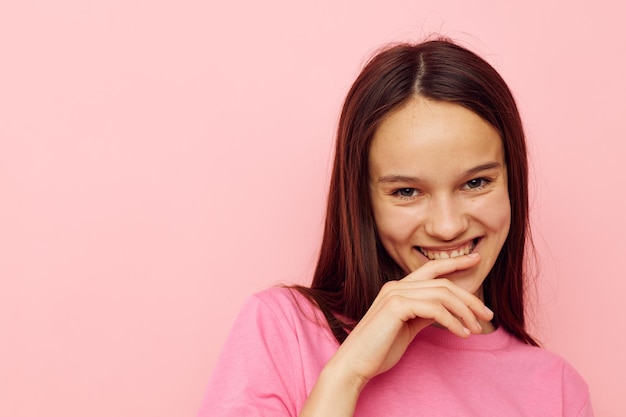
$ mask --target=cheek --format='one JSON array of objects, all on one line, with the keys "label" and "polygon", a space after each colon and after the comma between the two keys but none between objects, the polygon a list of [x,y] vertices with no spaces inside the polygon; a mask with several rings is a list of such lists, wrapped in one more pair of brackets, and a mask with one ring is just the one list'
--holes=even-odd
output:
[{"label": "cheek", "polygon": [[389,250],[388,245],[409,242],[417,223],[415,215],[405,208],[389,207],[380,207],[374,210],[374,216],[377,230],[380,238],[385,247]]},{"label": "cheek", "polygon": [[511,219],[510,203],[508,198],[508,194],[506,194],[487,202],[481,210],[483,214],[483,221],[493,233],[497,233],[500,237],[501,243],[503,243],[509,231]]}]

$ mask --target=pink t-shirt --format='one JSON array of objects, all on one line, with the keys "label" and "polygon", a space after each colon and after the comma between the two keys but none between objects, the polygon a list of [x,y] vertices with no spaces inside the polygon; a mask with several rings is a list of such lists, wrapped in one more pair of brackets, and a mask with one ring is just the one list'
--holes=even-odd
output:
[{"label": "pink t-shirt", "polygon": [[[355,417],[400,417],[423,416],[452,417],[511,417],[515,416],[550,417],[593,417],[587,385],[575,370],[560,357],[543,349],[524,344],[502,329],[483,335],[473,335],[466,339],[458,337],[446,330],[430,326],[423,330],[412,343],[403,357],[395,367],[371,380],[359,396]],[[237,319],[213,373],[199,416],[204,417],[236,417],[253,416],[274,417],[297,416],[323,367],[339,346],[329,330],[321,313],[297,292],[283,288],[273,288],[250,297]]]}]

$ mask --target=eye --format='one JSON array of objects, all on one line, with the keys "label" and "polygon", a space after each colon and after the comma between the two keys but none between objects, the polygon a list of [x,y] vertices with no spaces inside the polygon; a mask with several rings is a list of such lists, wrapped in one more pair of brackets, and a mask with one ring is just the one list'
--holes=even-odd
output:
[{"label": "eye", "polygon": [[465,184],[464,188],[469,189],[481,189],[488,185],[488,184],[492,181],[486,178],[476,178],[469,181]]},{"label": "eye", "polygon": [[414,188],[400,188],[402,189],[395,190],[393,194],[402,198],[409,198],[414,197],[418,195],[418,191]]}]

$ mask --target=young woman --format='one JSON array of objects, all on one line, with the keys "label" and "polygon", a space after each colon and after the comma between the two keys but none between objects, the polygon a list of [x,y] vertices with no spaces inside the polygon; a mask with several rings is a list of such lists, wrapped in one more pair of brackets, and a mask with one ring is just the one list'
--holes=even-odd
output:
[{"label": "young woman", "polygon": [[561,358],[538,347],[526,330],[524,313],[525,257],[529,241],[526,145],[522,125],[514,99],[502,78],[487,62],[471,52],[444,39],[416,44],[399,44],[383,50],[366,65],[349,92],[340,118],[324,235],[311,288],[274,288],[253,296],[244,307],[217,363],[200,417],[271,416],[373,416],[593,416],[587,386],[574,369]]}]

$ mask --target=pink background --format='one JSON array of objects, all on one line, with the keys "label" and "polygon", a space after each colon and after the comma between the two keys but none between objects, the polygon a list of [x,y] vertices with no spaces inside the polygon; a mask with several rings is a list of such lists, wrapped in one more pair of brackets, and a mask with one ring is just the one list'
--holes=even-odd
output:
[{"label": "pink background", "polygon": [[0,12],[0,324],[0,416],[194,416],[224,338],[245,297],[278,282],[307,282],[318,245],[334,130],[341,101],[364,60],[378,46],[388,41],[416,39],[435,30],[449,35],[486,57],[503,75],[518,98],[532,149],[534,231],[541,268],[534,331],[546,344],[573,363],[590,385],[597,416],[616,417],[626,414],[626,301],[626,278],[622,264],[626,231],[625,162],[626,98],[624,9],[615,1],[529,1],[523,2],[443,0],[215,2],[183,0],[2,1]]}]

